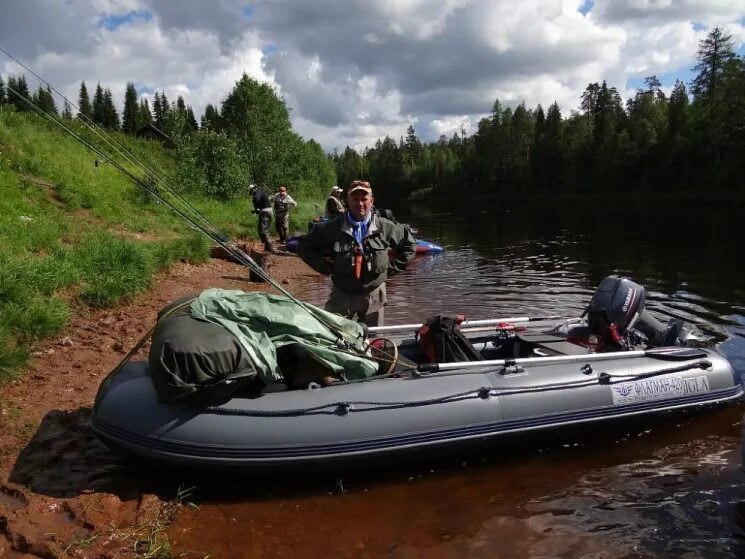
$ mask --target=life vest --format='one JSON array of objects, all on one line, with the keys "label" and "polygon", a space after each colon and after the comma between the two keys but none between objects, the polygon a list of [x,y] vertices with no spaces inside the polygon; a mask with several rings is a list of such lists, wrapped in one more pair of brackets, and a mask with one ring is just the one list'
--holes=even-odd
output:
[{"label": "life vest", "polygon": [[290,204],[284,202],[287,196],[286,195],[281,198],[278,195],[275,199],[274,204],[274,209],[275,215],[280,217],[285,215],[289,213]]}]

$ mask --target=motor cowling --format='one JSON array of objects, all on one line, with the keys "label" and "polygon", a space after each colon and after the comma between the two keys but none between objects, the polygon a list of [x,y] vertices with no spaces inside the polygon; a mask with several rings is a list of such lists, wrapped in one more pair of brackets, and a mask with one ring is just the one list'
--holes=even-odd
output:
[{"label": "motor cowling", "polygon": [[622,345],[623,337],[633,328],[645,335],[650,345],[659,346],[672,345],[681,343],[682,321],[674,318],[665,326],[644,309],[646,294],[644,287],[626,278],[615,276],[609,276],[601,281],[586,310],[588,329],[591,334],[596,336],[607,344]]},{"label": "motor cowling", "polygon": [[611,337],[617,344],[623,335],[636,323],[644,309],[646,293],[643,287],[628,279],[616,276],[608,276],[601,281],[586,310],[588,325],[591,333],[602,338]]}]

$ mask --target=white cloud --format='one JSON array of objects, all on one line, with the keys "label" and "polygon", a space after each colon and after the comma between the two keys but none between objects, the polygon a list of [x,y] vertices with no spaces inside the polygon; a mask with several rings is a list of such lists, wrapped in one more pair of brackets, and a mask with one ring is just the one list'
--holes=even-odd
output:
[{"label": "white cloud", "polygon": [[[111,89],[120,107],[126,82],[134,81],[146,91],[164,90],[171,101],[181,94],[199,116],[207,103],[219,104],[243,72],[274,85],[287,102],[295,128],[305,138],[315,137],[326,148],[368,145],[387,134],[397,139],[413,121],[419,134],[430,140],[467,126],[472,131],[480,118],[489,112],[496,98],[511,106],[524,101],[529,108],[558,102],[564,114],[575,108],[587,83],[603,80],[625,92],[629,81],[653,74],[688,78],[698,44],[713,25],[724,25],[739,46],[745,41],[745,3],[741,0],[595,0],[589,13],[582,14],[583,0],[378,0],[257,0],[249,5],[237,0],[169,2],[165,0],[72,0],[56,3],[28,0],[5,5],[0,23],[0,46],[8,48],[75,101],[80,81],[85,80],[91,91],[97,82]],[[18,71],[0,57],[0,72]]]}]

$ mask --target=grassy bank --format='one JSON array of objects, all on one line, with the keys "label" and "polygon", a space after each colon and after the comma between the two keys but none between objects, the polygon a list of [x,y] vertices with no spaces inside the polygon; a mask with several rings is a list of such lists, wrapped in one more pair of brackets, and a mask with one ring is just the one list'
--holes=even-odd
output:
[{"label": "grassy bank", "polygon": [[[211,240],[191,228],[165,205],[158,203],[110,164],[94,164],[98,156],[70,136],[36,116],[0,108],[0,239],[3,249],[0,253],[0,381],[22,371],[35,341],[58,333],[76,312],[87,307],[110,307],[148,289],[155,275],[177,261],[202,262],[208,258]],[[250,203],[246,197],[222,203],[182,193],[186,200],[222,231],[233,237],[255,237],[255,218],[248,211]],[[166,180],[174,174],[176,164],[171,153],[155,142],[115,134],[115,139]],[[315,200],[298,199],[301,209],[293,214],[292,228],[300,230],[315,211],[315,202],[323,200],[320,190]]]}]

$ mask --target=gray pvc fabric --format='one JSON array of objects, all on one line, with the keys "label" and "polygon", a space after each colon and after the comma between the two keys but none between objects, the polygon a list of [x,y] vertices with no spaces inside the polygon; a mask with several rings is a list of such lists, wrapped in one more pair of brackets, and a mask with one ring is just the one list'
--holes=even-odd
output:
[{"label": "gray pvc fabric", "polygon": [[192,317],[221,325],[233,334],[247,351],[261,379],[267,384],[283,380],[277,361],[277,349],[287,344],[299,344],[335,374],[350,380],[365,378],[374,375],[378,369],[377,363],[366,356],[351,349],[340,350],[336,343],[340,336],[331,331],[324,323],[333,325],[334,330],[341,333],[350,344],[359,346],[364,340],[364,330],[361,324],[306,303],[303,308],[296,302],[286,296],[237,290],[214,289],[205,290],[191,305]]}]

